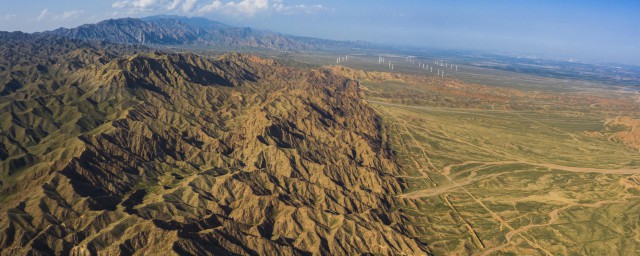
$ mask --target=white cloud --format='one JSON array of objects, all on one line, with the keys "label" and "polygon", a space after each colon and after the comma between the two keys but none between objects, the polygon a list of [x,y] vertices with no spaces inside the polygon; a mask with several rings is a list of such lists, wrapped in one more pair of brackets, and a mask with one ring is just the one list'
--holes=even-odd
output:
[{"label": "white cloud", "polygon": [[84,14],[84,10],[73,10],[65,11],[61,13],[57,14],[52,12],[47,9],[43,9],[40,13],[36,18],[35,21],[62,21],[74,19]]},{"label": "white cloud", "polygon": [[62,14],[54,16],[54,19],[64,20],[71,19],[75,18],[83,14],[84,14],[84,10],[71,10],[69,11],[64,11]]},{"label": "white cloud", "polygon": [[116,7],[129,7],[140,8],[144,9],[153,7],[157,5],[161,4],[166,1],[152,0],[122,0],[124,1],[119,1],[114,3],[113,6]]},{"label": "white cloud", "polygon": [[199,0],[187,0],[183,3],[182,7],[182,11],[186,13],[191,13],[194,8],[198,1]]},{"label": "white cloud", "polygon": [[[197,11],[201,13],[206,13],[214,11],[221,9],[222,5],[222,2],[218,0],[213,0],[210,4],[206,4],[206,5],[200,7]],[[194,6],[190,6],[192,7]],[[192,9],[194,8],[190,8]]]},{"label": "white cloud", "polygon": [[238,2],[233,1],[227,2],[224,6],[224,11],[228,13],[233,15],[246,16],[252,16],[259,12],[267,10],[270,6],[269,4],[269,0],[242,0]]},{"label": "white cloud", "polygon": [[174,0],[167,8],[168,10],[172,10],[176,9],[181,2],[181,0]]},{"label": "white cloud", "polygon": [[293,5],[286,5],[283,0],[118,0],[112,4],[112,8],[122,9],[131,14],[165,10],[169,11],[178,10],[187,15],[201,15],[213,12],[223,13],[234,16],[245,16],[250,17],[260,13],[267,13],[271,12],[276,13],[291,14],[310,13],[326,9],[321,4],[307,5],[303,4]]},{"label": "white cloud", "polygon": [[43,9],[40,13],[38,17],[37,16],[36,21],[41,21],[45,19],[50,16],[50,13],[48,9]]},{"label": "white cloud", "polygon": [[310,5],[301,4],[295,5],[285,5],[282,0],[275,0],[273,4],[272,5],[273,9],[278,12],[288,14],[311,13],[323,10],[327,9],[322,5],[320,4]]},{"label": "white cloud", "polygon": [[176,8],[180,4],[181,0],[121,0],[113,3],[112,6],[114,8],[128,9],[133,12],[144,12],[155,11],[163,9],[168,10],[172,10]]}]

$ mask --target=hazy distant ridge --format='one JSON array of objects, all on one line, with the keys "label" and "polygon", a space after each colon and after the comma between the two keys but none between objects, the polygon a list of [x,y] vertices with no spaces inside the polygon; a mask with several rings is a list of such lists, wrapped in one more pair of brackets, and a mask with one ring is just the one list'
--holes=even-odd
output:
[{"label": "hazy distant ridge", "polygon": [[361,42],[355,42],[337,41],[288,35],[256,29],[235,27],[203,18],[192,18],[177,16],[153,16],[140,19],[132,18],[111,19],[92,24],[87,24],[74,28],[62,28],[42,33],[59,35],[67,37],[84,40],[97,40],[125,44],[170,45],[197,46],[208,46],[230,48],[254,48],[287,51],[316,50],[361,47],[368,44]]}]

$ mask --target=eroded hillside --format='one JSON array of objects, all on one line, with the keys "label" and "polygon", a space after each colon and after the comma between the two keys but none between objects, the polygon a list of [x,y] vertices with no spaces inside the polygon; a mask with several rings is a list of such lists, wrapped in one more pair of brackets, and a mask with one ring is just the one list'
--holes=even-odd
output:
[{"label": "eroded hillside", "polygon": [[0,121],[0,177],[2,210],[0,220],[0,255],[93,254],[212,254],[277,255],[327,254],[340,255],[368,253],[392,255],[401,254],[426,254],[430,249],[415,238],[416,230],[403,223],[411,218],[396,208],[414,207],[412,199],[401,199],[394,196],[406,189],[406,184],[397,179],[400,169],[389,149],[381,122],[372,109],[361,100],[358,83],[328,70],[305,70],[286,67],[267,59],[235,54],[209,59],[189,54],[143,53],[131,48],[118,49],[63,39],[54,45],[46,38],[3,33],[4,38],[22,36],[21,45],[6,39],[0,43],[4,62],[0,70]]}]

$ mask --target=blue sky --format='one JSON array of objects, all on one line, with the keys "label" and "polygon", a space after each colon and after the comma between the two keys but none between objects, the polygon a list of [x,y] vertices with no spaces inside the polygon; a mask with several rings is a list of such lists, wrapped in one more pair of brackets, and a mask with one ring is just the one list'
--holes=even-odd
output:
[{"label": "blue sky", "polygon": [[298,35],[344,40],[365,40],[369,42],[434,48],[476,50],[498,53],[527,55],[597,62],[615,62],[640,65],[640,1],[580,1],[570,0],[558,1],[484,0],[480,1],[460,0],[408,0],[402,1],[380,0],[358,1],[332,0],[146,0],[34,0],[30,1],[0,0],[0,30],[33,32],[97,22],[108,18],[131,17],[141,17],[158,14],[173,14],[191,16],[200,16],[238,26],[247,26]]}]

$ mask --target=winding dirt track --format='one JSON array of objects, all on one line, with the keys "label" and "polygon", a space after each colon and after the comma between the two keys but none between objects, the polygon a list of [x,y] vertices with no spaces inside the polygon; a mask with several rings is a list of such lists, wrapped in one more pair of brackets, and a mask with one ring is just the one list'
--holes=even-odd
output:
[{"label": "winding dirt track", "polygon": [[[516,235],[533,247],[548,255],[552,255],[552,253],[543,248],[534,237],[527,233],[530,229],[552,225],[557,222],[561,213],[573,207],[597,208],[605,204],[622,203],[633,196],[608,200],[604,200],[589,204],[582,204],[574,202],[570,202],[548,213],[549,219],[547,223],[525,225],[515,229],[500,216],[489,208],[479,199],[464,187],[480,180],[494,178],[509,172],[494,173],[487,175],[477,175],[484,167],[495,165],[522,164],[531,166],[533,171],[563,171],[579,173],[590,173],[624,175],[640,174],[640,169],[607,169],[567,166],[549,163],[537,163],[518,158],[514,158],[495,152],[498,156],[514,159],[510,161],[496,161],[490,162],[468,161],[447,166],[440,170],[432,164],[423,147],[410,130],[416,129],[425,130],[420,127],[416,127],[397,117],[382,105],[394,105],[382,103],[380,107],[387,115],[395,120],[395,124],[401,126],[415,146],[420,149],[421,154],[428,163],[430,168],[425,168],[409,153],[419,171],[433,182],[426,171],[431,168],[450,182],[446,184],[438,184],[434,187],[400,195],[405,198],[414,198],[440,196],[447,197],[446,193],[456,190],[464,192],[491,215],[500,225],[506,227],[509,231],[505,234],[506,242],[495,247],[486,248],[469,222],[458,213],[456,214],[468,225],[474,239],[480,243],[481,255],[488,255],[508,246],[514,243],[513,239]],[[450,177],[452,167],[461,166],[469,164],[480,164],[474,167],[473,173],[463,180],[456,181]],[[607,219],[610,223],[610,227],[614,232],[623,233],[623,229]],[[408,143],[401,135],[401,142],[403,147],[409,150]],[[577,143],[581,142],[571,134],[567,132]],[[552,127],[548,127],[559,132],[565,132]],[[481,148],[486,151],[490,149]]]},{"label": "winding dirt track", "polygon": [[[550,220],[546,223],[540,224],[531,224],[519,227],[518,229],[508,232],[505,236],[507,243],[501,245],[496,247],[491,248],[483,252],[482,255],[489,255],[494,252],[498,251],[512,243],[512,239],[514,236],[527,231],[533,228],[550,226],[556,223],[559,217],[560,213],[570,208],[574,207],[578,207],[597,208],[605,204],[623,203],[632,198],[640,198],[640,197],[636,196],[626,196],[622,199],[618,199],[604,200],[600,201],[590,204],[585,204],[571,203],[564,206],[560,208],[555,209],[548,214]],[[610,223],[613,227],[610,228],[619,234],[624,233],[624,229],[610,221]]]},{"label": "winding dirt track", "polygon": [[[452,184],[463,191],[471,198],[480,206],[491,215],[492,218],[498,222],[502,226],[504,226],[511,230],[516,230],[500,216],[489,208],[480,200],[474,195],[447,175],[444,175],[443,171],[439,169],[439,174],[443,176]],[[427,160],[430,166],[434,170],[438,170],[431,162],[427,156],[425,152],[426,151],[413,135],[409,128],[405,124],[405,122],[398,118],[394,115],[387,109],[380,105],[388,114],[388,116],[396,120],[396,123],[401,125],[413,141],[415,145],[419,148],[422,154]],[[524,233],[517,233],[522,238],[531,246],[539,250],[547,255],[554,255],[544,248],[532,237]],[[475,240],[481,241],[477,235],[477,232],[473,229],[470,230]],[[479,246],[478,245],[479,249],[484,249],[484,246]],[[407,147],[406,150],[410,150]],[[461,218],[463,217],[458,214]]]},{"label": "winding dirt track", "polygon": [[[461,166],[469,164],[481,164],[485,166],[493,165],[516,164],[524,164],[534,166],[544,167],[553,170],[559,170],[580,173],[593,173],[608,174],[627,175],[640,174],[640,169],[607,169],[587,168],[566,166],[547,163],[535,163],[523,161],[501,161],[489,162],[467,161],[462,163],[447,166],[443,168],[441,174],[446,177],[450,176],[451,168],[457,166]],[[401,197],[410,198],[429,197],[438,195],[455,189],[461,186],[468,185],[480,180],[496,177],[505,173],[495,173],[490,175],[478,176],[476,175],[469,177],[463,181],[439,186],[435,188],[431,188],[412,192],[401,195]]]},{"label": "winding dirt track", "polygon": [[459,164],[450,165],[442,169],[444,172],[449,173],[451,168],[456,166],[460,166],[468,164],[498,165],[511,164],[524,164],[534,166],[545,167],[549,169],[553,169],[571,172],[582,173],[591,173],[610,174],[627,175],[640,174],[640,169],[608,169],[590,168],[580,167],[566,166],[548,163],[537,163],[525,161],[501,161],[487,162],[471,161],[467,161]]},{"label": "winding dirt track", "polygon": [[445,193],[450,192],[453,190],[457,190],[460,186],[465,186],[473,183],[480,180],[492,178],[505,174],[503,173],[495,173],[490,175],[480,176],[476,176],[470,177],[460,182],[443,185],[436,187],[412,192],[401,195],[398,197],[407,198],[412,198],[431,197],[441,195]]}]

